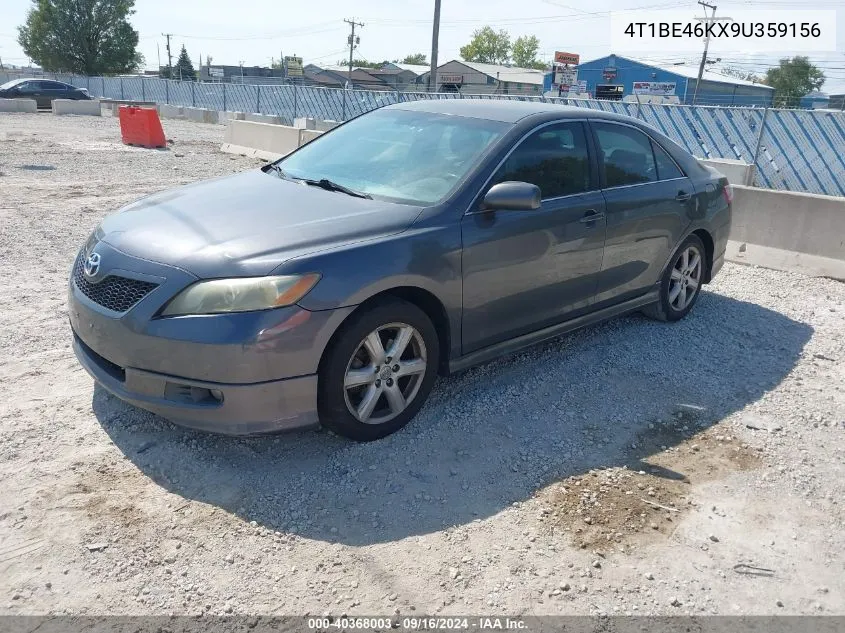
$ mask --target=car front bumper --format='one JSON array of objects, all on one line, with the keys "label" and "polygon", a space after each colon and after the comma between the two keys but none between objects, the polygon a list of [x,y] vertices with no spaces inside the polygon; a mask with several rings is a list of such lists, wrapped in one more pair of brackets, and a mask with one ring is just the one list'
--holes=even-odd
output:
[{"label": "car front bumper", "polygon": [[243,435],[283,431],[317,425],[317,373],[320,357],[334,331],[353,308],[312,312],[297,306],[257,312],[161,318],[157,316],[162,306],[179,291],[197,279],[184,271],[130,257],[100,242],[96,250],[110,267],[108,274],[158,280],[160,285],[123,314],[110,311],[83,294],[71,275],[68,290],[68,312],[73,335],[73,349],[80,363],[104,388],[122,400],[187,427],[224,434]]}]

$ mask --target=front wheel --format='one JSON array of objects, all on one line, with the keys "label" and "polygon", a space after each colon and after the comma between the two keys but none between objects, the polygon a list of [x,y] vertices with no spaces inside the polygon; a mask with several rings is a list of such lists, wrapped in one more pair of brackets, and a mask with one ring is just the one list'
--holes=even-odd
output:
[{"label": "front wheel", "polygon": [[663,321],[676,321],[687,315],[697,301],[705,275],[705,267],[707,263],[706,253],[702,241],[692,234],[681,245],[676,252],[661,280],[659,298],[658,302],[643,309],[643,313],[652,318]]},{"label": "front wheel", "polygon": [[404,427],[416,414],[425,402],[435,381],[439,359],[439,343],[436,330],[427,315],[415,305],[399,300],[391,300],[373,306],[353,316],[340,333],[328,351],[320,370],[319,380],[318,409],[321,423],[340,435],[359,441],[370,441],[382,438]]}]

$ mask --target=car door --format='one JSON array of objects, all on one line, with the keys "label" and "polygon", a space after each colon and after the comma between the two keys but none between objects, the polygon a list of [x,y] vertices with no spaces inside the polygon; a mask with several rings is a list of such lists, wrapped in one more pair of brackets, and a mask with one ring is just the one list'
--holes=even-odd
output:
[{"label": "car door", "polygon": [[691,182],[663,148],[638,127],[622,123],[594,120],[589,123],[593,131],[606,207],[607,224],[603,263],[596,295],[596,305],[601,306],[624,300],[645,292],[657,282],[664,266],[690,220],[689,212],[695,203],[695,192]]},{"label": "car door", "polygon": [[501,163],[482,193],[498,182],[521,181],[537,185],[541,190],[541,208],[534,210],[494,211],[471,210],[462,220],[463,262],[463,301],[462,350],[464,354],[563,320],[569,315],[586,309],[595,294],[605,235],[605,204],[595,178],[586,123],[578,120],[542,125],[524,137]]},{"label": "car door", "polygon": [[53,99],[74,99],[73,95],[68,90],[68,86],[59,82],[51,81],[44,81],[43,84],[44,94],[47,100],[47,105],[51,105]]},{"label": "car door", "polygon": [[40,95],[40,82],[33,80],[24,82],[18,85],[15,96],[21,98],[30,98],[36,101],[36,107],[42,107],[42,103]]}]

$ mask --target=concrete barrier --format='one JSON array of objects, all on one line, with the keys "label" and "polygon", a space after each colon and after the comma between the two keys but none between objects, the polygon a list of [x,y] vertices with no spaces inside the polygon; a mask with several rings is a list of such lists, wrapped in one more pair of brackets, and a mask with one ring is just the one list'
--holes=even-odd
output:
[{"label": "concrete barrier", "polygon": [[218,111],[218,123],[225,125],[232,120],[244,120],[246,115],[242,112]]},{"label": "concrete barrier", "polygon": [[52,100],[52,113],[55,115],[76,115],[101,116],[101,108],[99,100],[81,100],[59,99]]},{"label": "concrete barrier", "polygon": [[244,120],[251,122],[270,124],[281,125],[283,124],[281,117],[272,115],[265,115],[254,113],[245,113]]},{"label": "concrete barrier", "polygon": [[34,99],[24,98],[14,98],[12,99],[0,99],[0,112],[37,113],[37,104]]},{"label": "concrete barrier", "polygon": [[161,104],[159,107],[159,115],[161,118],[184,119],[184,114],[185,108],[182,106],[178,106],[167,104]]},{"label": "concrete barrier", "polygon": [[218,123],[218,110],[213,110],[198,108],[186,107],[184,110],[184,118],[187,120],[203,123],[214,124]]},{"label": "concrete barrier", "polygon": [[816,276],[824,276],[845,280],[845,198],[740,186],[734,186],[733,220],[728,251],[728,260],[783,270],[790,270]]},{"label": "concrete barrier", "polygon": [[136,107],[154,108],[158,111],[159,107],[158,103],[154,101],[133,100],[111,99],[99,99],[100,104],[105,108],[111,112],[112,116],[119,117],[119,109],[121,105]]},{"label": "concrete barrier", "polygon": [[322,131],[306,129],[302,129],[300,132],[300,146],[304,145],[323,134]]},{"label": "concrete barrier", "polygon": [[753,186],[756,173],[756,169],[753,164],[749,164],[739,160],[721,159],[699,159],[700,162],[715,168],[727,177],[729,183],[733,185]]},{"label": "concrete barrier", "polygon": [[227,125],[223,144],[220,151],[270,160],[274,160],[287,154],[299,147],[301,130],[297,128],[245,120],[231,120]]},{"label": "concrete barrier", "polygon": [[342,122],[331,120],[327,120],[318,119],[316,122],[316,130],[323,132],[328,131],[340,125]]}]

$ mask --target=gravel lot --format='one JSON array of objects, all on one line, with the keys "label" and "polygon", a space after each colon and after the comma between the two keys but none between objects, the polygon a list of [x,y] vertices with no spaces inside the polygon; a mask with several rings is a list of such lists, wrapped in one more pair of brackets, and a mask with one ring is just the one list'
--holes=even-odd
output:
[{"label": "gravel lot", "polygon": [[169,151],[123,147],[115,119],[0,113],[0,346],[0,415],[0,605],[4,613],[143,614],[189,613],[334,614],[774,614],[845,613],[845,451],[845,284],[728,264],[687,320],[671,326],[632,316],[586,330],[441,381],[413,425],[384,441],[360,446],[320,431],[240,441],[191,432],[122,403],[96,387],[72,356],[66,310],[66,276],[77,249],[100,218],[135,198],[173,185],[256,167],[255,161],[219,153],[224,127],[165,120]]}]

